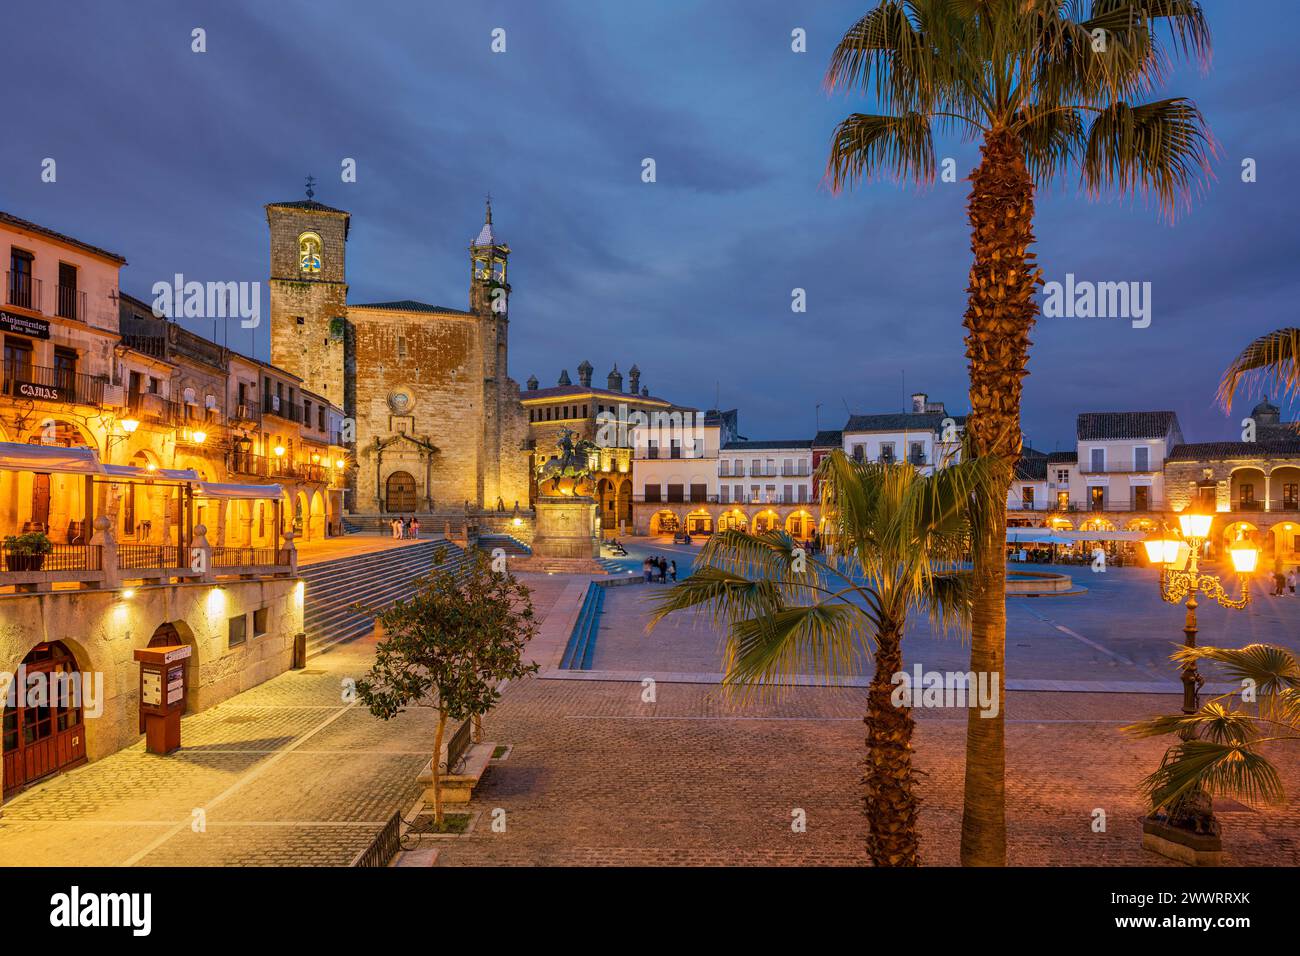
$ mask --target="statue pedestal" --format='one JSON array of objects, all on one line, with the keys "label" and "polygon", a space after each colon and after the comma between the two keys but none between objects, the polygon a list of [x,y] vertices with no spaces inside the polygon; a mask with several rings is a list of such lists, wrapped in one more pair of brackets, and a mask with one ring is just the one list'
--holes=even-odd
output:
[{"label": "statue pedestal", "polygon": [[535,501],[536,519],[532,551],[534,558],[557,558],[596,559],[600,554],[596,527],[597,505],[594,499],[584,497],[541,496]]}]

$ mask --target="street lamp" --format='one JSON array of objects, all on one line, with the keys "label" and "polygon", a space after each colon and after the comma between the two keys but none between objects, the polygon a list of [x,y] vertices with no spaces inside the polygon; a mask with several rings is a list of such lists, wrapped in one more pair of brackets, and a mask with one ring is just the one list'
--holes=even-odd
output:
[{"label": "street lamp", "polygon": [[192,440],[197,445],[201,445],[205,443],[207,436],[206,432],[199,430],[192,431]]},{"label": "street lamp", "polygon": [[125,433],[129,435],[134,433],[138,428],[140,424],[139,420],[128,418],[120,422],[122,428]]},{"label": "street lamp", "polygon": [[278,444],[273,448],[274,453],[277,458],[284,456],[286,449],[282,444]]},{"label": "street lamp", "polygon": [[[1229,550],[1234,569],[1238,576],[1241,592],[1240,599],[1230,599],[1219,576],[1199,572],[1199,557],[1212,525],[1213,515],[1189,511],[1178,515],[1184,541],[1180,542],[1165,530],[1163,534],[1150,536],[1144,544],[1152,564],[1161,569],[1160,587],[1162,599],[1167,603],[1180,604],[1186,600],[1185,647],[1196,647],[1198,594],[1204,594],[1225,608],[1243,609],[1250,603],[1249,580],[1257,565],[1259,552],[1255,545],[1240,535]],[[1182,666],[1182,681],[1184,689],[1183,713],[1190,716],[1199,710],[1199,689],[1204,683],[1193,658]],[[1181,553],[1186,547],[1186,557]]]}]

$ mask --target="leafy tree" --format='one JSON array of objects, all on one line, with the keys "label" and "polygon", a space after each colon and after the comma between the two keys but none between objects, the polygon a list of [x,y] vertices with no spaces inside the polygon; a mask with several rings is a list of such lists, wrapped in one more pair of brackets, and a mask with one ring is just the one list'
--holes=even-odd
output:
[{"label": "leafy tree", "polygon": [[1269,748],[1281,742],[1300,742],[1300,665],[1290,651],[1273,645],[1254,644],[1238,649],[1206,647],[1180,648],[1171,658],[1180,664],[1203,660],[1219,663],[1228,679],[1239,682],[1244,689],[1207,700],[1195,714],[1158,716],[1122,728],[1138,738],[1173,734],[1181,739],[1165,752],[1160,767],[1142,782],[1152,815],[1162,815],[1170,825],[1180,826],[1208,811],[1208,800],[1201,806],[1203,794],[1233,796],[1250,803],[1281,803],[1285,797],[1280,775],[1266,754]]},{"label": "leafy tree", "polygon": [[[997,456],[1013,467],[1021,451],[1020,403],[1032,327],[1038,310],[1033,295],[1042,278],[1031,247],[1036,187],[1056,181],[1077,165],[1083,190],[1091,196],[1106,190],[1150,195],[1170,218],[1189,198],[1216,149],[1198,108],[1183,96],[1140,101],[1163,86],[1175,58],[1191,56],[1208,66],[1211,36],[1201,6],[1194,0],[883,0],[847,31],[833,53],[825,81],[830,90],[858,90],[874,97],[880,113],[848,115],[833,132],[826,175],[835,191],[878,174],[929,185],[936,175],[934,128],[980,142],[981,160],[971,175],[968,211],[973,257],[965,316],[971,411],[966,426],[977,454]],[[961,859],[965,865],[1005,865],[1005,734],[1003,710],[996,719],[968,719]],[[1005,671],[1005,498],[1010,482],[1009,468],[975,539],[971,666],[976,673]]]},{"label": "leafy tree", "polygon": [[[443,820],[439,763],[447,722],[477,718],[488,712],[500,697],[499,684],[536,672],[538,665],[524,663],[521,654],[538,629],[528,589],[509,574],[493,572],[486,556],[475,552],[462,572],[439,567],[429,576],[415,579],[416,594],[374,613],[383,630],[369,676],[357,683],[358,698],[376,716],[387,721],[413,704],[435,706],[439,717],[431,762],[436,822],[441,828]],[[446,551],[438,550],[434,563],[441,565]]]},{"label": "leafy tree", "polygon": [[903,672],[902,640],[909,612],[922,611],[944,627],[964,628],[969,616],[969,574],[958,569],[968,543],[971,503],[995,484],[1003,465],[997,459],[974,459],[924,475],[909,463],[862,463],[835,452],[819,465],[827,556],[822,559],[809,555],[784,532],[748,533],[734,530],[715,533],[701,551],[692,574],[662,595],[651,624],[686,609],[704,610],[726,627],[725,685],[737,689],[787,684],[796,674],[818,674],[832,681],[852,673],[853,664],[866,655],[874,656],[875,670],[867,693],[865,796],[869,857],[877,866],[916,866],[920,862],[912,752],[913,721],[908,704],[894,705],[895,675]]}]

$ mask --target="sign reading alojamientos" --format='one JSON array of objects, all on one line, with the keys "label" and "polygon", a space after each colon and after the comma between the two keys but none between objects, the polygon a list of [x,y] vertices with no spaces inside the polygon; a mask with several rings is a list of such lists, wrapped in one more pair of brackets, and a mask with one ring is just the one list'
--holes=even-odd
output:
[{"label": "sign reading alojamientos", "polygon": [[50,336],[48,321],[0,310],[0,330],[47,340]]}]

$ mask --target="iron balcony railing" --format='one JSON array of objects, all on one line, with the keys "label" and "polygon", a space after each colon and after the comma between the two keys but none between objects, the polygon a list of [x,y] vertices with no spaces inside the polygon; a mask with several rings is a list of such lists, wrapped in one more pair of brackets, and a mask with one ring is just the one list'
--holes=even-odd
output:
[{"label": "iron balcony railing", "polygon": [[6,273],[6,303],[15,306],[33,311],[41,311],[41,298],[42,282],[29,273],[11,271]]},{"label": "iron balcony railing", "polygon": [[86,293],[75,288],[62,285],[58,285],[56,289],[57,295],[57,315],[66,318],[82,322],[86,322]]},{"label": "iron balcony railing", "polygon": [[232,451],[227,455],[226,462],[228,471],[234,474],[271,478],[293,478],[314,482],[323,482],[329,479],[328,471],[322,464],[304,463],[296,463],[281,457],[264,456],[248,452]]},{"label": "iron balcony railing", "polygon": [[136,351],[154,358],[165,358],[167,351],[167,342],[165,337],[128,333],[121,336],[124,345]]},{"label": "iron balcony railing", "polygon": [[124,570],[141,570],[178,568],[183,566],[181,549],[175,545],[120,544],[117,549],[119,567]]},{"label": "iron balcony railing", "polygon": [[3,394],[10,397],[66,404],[102,405],[107,377],[81,374],[67,369],[36,366],[13,362],[5,362],[3,368]]},{"label": "iron balcony railing", "polygon": [[1080,462],[1077,470],[1082,474],[1149,474],[1161,471],[1161,467],[1148,460],[1145,467],[1139,467],[1135,462],[1107,462],[1098,468],[1090,463]]},{"label": "iron balcony railing", "polygon": [[43,572],[98,571],[102,569],[102,548],[98,545],[53,544],[49,552],[42,554],[32,554],[0,541],[0,571],[11,572]]},{"label": "iron balcony railing", "polygon": [[285,549],[224,546],[219,546],[211,548],[211,567],[280,566],[289,564],[288,553]]},{"label": "iron balcony railing", "polygon": [[303,419],[303,409],[301,405],[282,399],[277,402],[272,396],[263,400],[262,409],[263,414],[270,414],[295,423],[301,423]]}]

